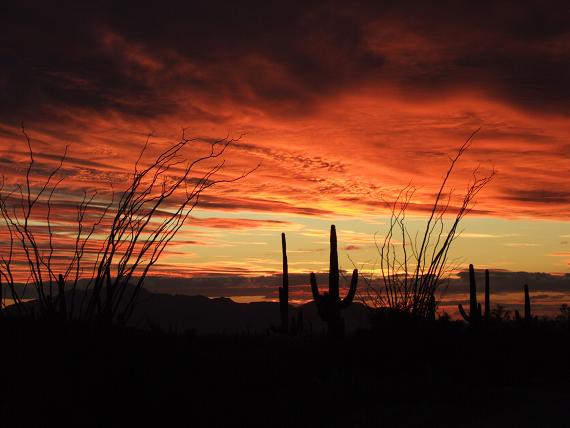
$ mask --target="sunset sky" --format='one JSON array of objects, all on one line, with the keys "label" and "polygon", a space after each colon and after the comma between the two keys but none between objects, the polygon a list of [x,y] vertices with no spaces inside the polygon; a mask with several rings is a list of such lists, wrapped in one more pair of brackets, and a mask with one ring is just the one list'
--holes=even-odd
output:
[{"label": "sunset sky", "polygon": [[[275,298],[281,264],[280,232],[287,233],[290,266],[298,299],[303,299],[309,272],[328,270],[328,231],[333,222],[338,229],[341,268],[352,269],[352,261],[366,272],[378,259],[373,235],[385,233],[388,214],[385,204],[410,182],[418,188],[410,208],[411,223],[421,224],[448,167],[449,159],[473,131],[480,129],[450,180],[457,196],[461,196],[477,166],[483,174],[496,170],[494,180],[478,195],[475,208],[462,224],[463,233],[452,249],[464,269],[469,263],[501,273],[496,289],[517,301],[517,281],[527,281],[547,307],[568,299],[570,264],[570,11],[566,2],[483,2],[329,2],[172,2],[168,5],[105,1],[90,5],[16,2],[1,7],[0,129],[1,171],[11,183],[23,178],[28,150],[20,128],[23,121],[37,156],[36,179],[52,170],[68,144],[59,212],[70,211],[82,191],[116,188],[126,179],[148,135],[156,151],[177,140],[182,133],[206,140],[242,136],[226,153],[225,179],[261,165],[254,173],[237,183],[219,185],[208,192],[158,266],[150,284],[169,292],[231,296],[241,301]],[[198,142],[187,157],[204,150],[204,144]]]}]

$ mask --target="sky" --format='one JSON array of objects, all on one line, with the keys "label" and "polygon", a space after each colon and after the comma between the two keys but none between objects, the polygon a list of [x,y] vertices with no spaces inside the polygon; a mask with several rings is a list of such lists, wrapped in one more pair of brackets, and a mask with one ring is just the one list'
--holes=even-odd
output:
[{"label": "sky", "polygon": [[451,252],[459,267],[454,281],[463,284],[461,271],[470,263],[501,275],[496,291],[511,303],[523,299],[514,292],[513,281],[535,283],[542,300],[556,306],[570,290],[565,275],[570,273],[570,156],[570,10],[564,2],[411,2],[270,2],[194,1],[147,6],[138,2],[101,2],[96,4],[21,2],[1,6],[0,29],[0,168],[10,184],[18,183],[24,174],[28,150],[20,128],[23,122],[36,154],[35,178],[39,181],[54,168],[67,145],[68,152],[58,204],[60,213],[71,213],[80,193],[119,187],[126,180],[147,137],[156,152],[180,138],[182,132],[200,139],[187,152],[189,158],[206,149],[210,140],[228,136],[240,139],[227,150],[221,178],[231,178],[260,165],[253,173],[239,182],[217,186],[208,191],[153,273],[155,288],[188,294],[227,295],[241,301],[274,299],[281,269],[280,232],[287,233],[290,271],[299,276],[297,302],[306,298],[308,272],[328,269],[328,229],[333,222],[338,227],[341,268],[372,271],[378,259],[373,236],[385,233],[389,215],[385,204],[410,182],[417,188],[408,212],[411,225],[421,225],[455,152],[472,133],[479,129],[468,151],[462,156],[450,180],[456,198],[461,197],[476,167],[482,175],[495,171],[495,178],[481,191]]}]

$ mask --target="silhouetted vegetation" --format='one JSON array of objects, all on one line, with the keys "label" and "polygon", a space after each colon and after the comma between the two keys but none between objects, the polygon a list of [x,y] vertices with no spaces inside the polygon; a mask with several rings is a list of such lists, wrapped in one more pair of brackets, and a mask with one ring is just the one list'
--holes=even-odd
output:
[{"label": "silhouetted vegetation", "polygon": [[[197,204],[202,193],[216,184],[234,182],[247,176],[251,171],[230,179],[217,178],[225,162],[222,157],[228,146],[237,140],[227,138],[212,142],[203,155],[193,154],[194,159],[186,159],[182,151],[198,140],[186,137],[184,132],[179,141],[162,151],[150,163],[143,160],[148,147],[148,139],[136,160],[132,174],[121,192],[111,195],[110,200],[96,200],[97,192],[89,196],[85,193],[76,208],[76,219],[59,218],[59,221],[75,222],[78,229],[70,248],[57,248],[54,242],[53,215],[54,198],[65,176],[57,177],[66,160],[67,149],[60,159],[57,167],[50,172],[43,183],[33,183],[32,176],[35,160],[30,138],[22,127],[29,154],[24,184],[8,185],[4,178],[0,187],[0,212],[4,221],[1,235],[8,240],[7,251],[0,259],[0,275],[19,314],[23,315],[31,306],[24,305],[26,288],[19,288],[16,283],[24,277],[34,290],[38,313],[25,313],[44,318],[73,319],[86,321],[125,324],[131,316],[147,274],[160,258],[164,250],[184,224]],[[86,275],[86,270],[91,274],[80,300],[76,298],[79,280]],[[61,257],[63,252],[71,253],[71,257]]]},{"label": "silhouetted vegetation", "polygon": [[282,275],[282,287],[279,287],[278,291],[279,301],[280,315],[280,319],[281,323],[278,329],[281,333],[287,334],[289,331],[289,310],[289,288],[288,265],[287,255],[286,248],[286,238],[284,233],[281,234],[282,242],[283,270]]},{"label": "silhouetted vegetation", "polygon": [[[559,320],[536,320],[531,324],[506,321],[505,310],[499,305],[489,313],[494,322],[483,329],[444,317],[426,320],[398,311],[365,329],[344,336],[344,321],[322,316],[318,303],[314,302],[328,327],[326,336],[312,330],[301,336],[291,334],[275,335],[247,330],[237,335],[200,336],[193,333],[149,323],[142,329],[69,320],[64,324],[52,318],[39,320],[23,317],[3,317],[0,321],[0,335],[5,351],[0,356],[0,365],[11,368],[5,372],[0,390],[0,418],[11,426],[61,426],[61,415],[82,426],[134,425],[139,424],[171,425],[181,418],[190,426],[323,426],[336,427],[419,426],[458,427],[501,426],[554,426],[565,417],[568,392],[570,347],[569,310],[563,304]],[[337,292],[339,276],[336,230],[332,225],[329,293],[317,294],[319,299]],[[343,301],[350,302],[356,292],[358,273],[354,270],[349,295],[343,300],[336,294],[337,309]],[[26,412],[27,401],[20,400],[31,392],[35,412]],[[283,304],[279,302],[269,308],[281,321]],[[285,241],[283,236],[284,286],[288,270]],[[486,270],[486,305],[490,305],[489,274]],[[475,289],[474,269],[470,266],[470,296]],[[174,313],[165,305],[166,319],[172,319]],[[530,294],[525,286],[525,299],[530,309]],[[372,322],[385,312],[375,309]],[[223,311],[229,311],[228,302],[220,301]],[[480,305],[475,300],[477,316],[481,317]],[[521,354],[519,348],[524,341],[526,351]],[[312,284],[316,286],[316,276],[311,274]],[[34,301],[21,304],[32,307]],[[292,321],[289,331],[296,329]]]},{"label": "silhouetted vegetation", "polygon": [[296,317],[292,317],[289,324],[289,287],[288,264],[286,248],[286,237],[284,233],[281,234],[283,263],[282,282],[282,286],[278,289],[280,320],[280,325],[277,327],[271,326],[272,331],[279,334],[292,335],[296,335],[303,334],[305,328],[303,314],[302,310],[298,310]]},{"label": "silhouetted vegetation", "polygon": [[[488,175],[480,176],[478,167],[473,171],[472,178],[458,206],[454,208],[451,204],[453,193],[452,189],[448,189],[448,181],[458,161],[471,144],[475,131],[459,149],[453,158],[437,193],[425,226],[415,234],[408,227],[406,216],[416,189],[410,185],[401,190],[393,202],[387,204],[391,213],[388,230],[381,243],[375,242],[379,256],[380,286],[375,286],[371,278],[363,277],[366,287],[363,302],[371,307],[401,318],[397,313],[401,312],[413,317],[428,319],[434,319],[437,303],[437,292],[441,280],[457,267],[447,259],[452,242],[459,236],[458,227],[465,216],[471,211],[475,197],[494,177],[494,170]],[[446,227],[445,216],[452,216],[451,224]]]},{"label": "silhouetted vegetation", "polygon": [[560,310],[560,314],[558,317],[558,319],[570,323],[570,307],[566,304],[562,304],[559,310]]},{"label": "silhouetted vegetation", "polygon": [[[459,311],[464,320],[472,325],[476,325],[480,323],[482,319],[481,305],[477,301],[477,291],[476,286],[474,266],[470,263],[469,268],[469,285],[470,307],[470,311],[468,315],[461,304],[458,305]],[[487,269],[485,272],[485,321],[489,322],[490,312],[490,302],[489,279],[489,273]]]},{"label": "silhouetted vegetation", "polygon": [[352,302],[356,292],[358,280],[358,270],[354,268],[348,294],[342,299],[340,299],[339,289],[340,283],[340,277],[338,259],[336,228],[332,224],[330,232],[330,255],[329,282],[328,293],[319,294],[316,276],[313,272],[310,275],[310,280],[312,295],[321,317],[327,323],[329,335],[336,338],[344,336],[345,332],[345,325],[344,320],[341,315],[341,311],[347,308]]},{"label": "silhouetted vegetation", "polygon": [[523,288],[524,294],[524,318],[521,318],[519,311],[515,309],[515,319],[519,322],[524,321],[525,324],[529,324],[533,320],[531,308],[531,302],[528,285],[524,284]]}]

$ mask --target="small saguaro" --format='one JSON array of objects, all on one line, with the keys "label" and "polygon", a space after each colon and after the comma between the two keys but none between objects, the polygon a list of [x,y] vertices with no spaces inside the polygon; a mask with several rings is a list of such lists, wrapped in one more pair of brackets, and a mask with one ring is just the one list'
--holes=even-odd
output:
[{"label": "small saguaro", "polygon": [[[528,284],[524,284],[524,321],[525,323],[529,323],[531,322],[533,318],[532,319],[531,303],[529,291]],[[520,314],[518,310],[515,310],[515,318],[517,321],[521,321],[521,319]]]},{"label": "small saguaro", "polygon": [[458,307],[460,313],[464,319],[466,321],[472,325],[478,324],[481,318],[481,307],[477,300],[477,292],[476,287],[475,274],[473,264],[469,264],[469,280],[470,302],[470,311],[468,315],[465,311],[462,304],[459,304]]},{"label": "small saguaro", "polygon": [[[477,325],[482,319],[481,304],[477,302],[477,293],[475,276],[475,272],[473,264],[469,264],[469,280],[470,302],[470,310],[468,315],[461,303],[458,306],[459,311],[465,321],[472,325]],[[485,322],[489,322],[491,314],[490,293],[490,287],[489,272],[487,268],[485,271],[485,288],[484,295],[485,303],[484,318]]]},{"label": "small saguaro", "polygon": [[282,286],[278,288],[280,317],[280,325],[277,327],[271,326],[271,330],[276,333],[293,336],[302,334],[304,329],[304,323],[302,310],[298,309],[296,317],[292,317],[289,322],[289,287],[288,266],[288,262],[286,246],[286,238],[285,233],[281,233],[282,251],[282,263],[283,267],[282,280]]}]

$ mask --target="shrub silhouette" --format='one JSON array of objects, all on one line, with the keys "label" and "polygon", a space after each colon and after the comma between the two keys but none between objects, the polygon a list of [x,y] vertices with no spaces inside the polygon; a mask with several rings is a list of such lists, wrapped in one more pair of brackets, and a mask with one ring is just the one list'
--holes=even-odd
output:
[{"label": "shrub silhouette", "polygon": [[492,318],[493,320],[501,322],[504,321],[510,321],[511,317],[511,311],[507,309],[504,305],[498,304],[497,304],[494,309],[493,308],[491,312]]}]

